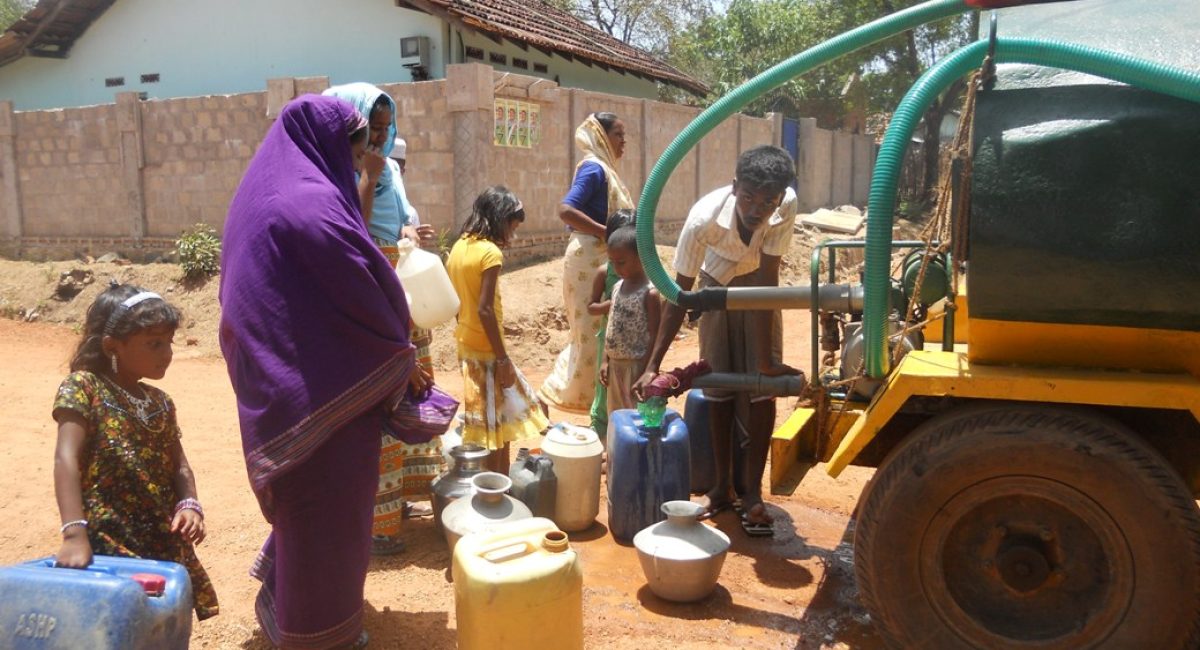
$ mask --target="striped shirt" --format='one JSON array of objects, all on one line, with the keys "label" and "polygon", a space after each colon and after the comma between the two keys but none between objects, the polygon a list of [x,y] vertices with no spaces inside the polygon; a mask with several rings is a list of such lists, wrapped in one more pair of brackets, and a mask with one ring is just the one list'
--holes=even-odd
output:
[{"label": "striped shirt", "polygon": [[722,285],[726,285],[734,278],[759,269],[762,254],[781,257],[787,253],[791,241],[797,209],[796,193],[789,186],[779,207],[764,226],[753,233],[749,244],[744,243],[738,232],[735,220],[735,198],[730,185],[716,190],[701,198],[690,211],[679,238],[673,264],[676,274],[696,279],[701,270]]}]

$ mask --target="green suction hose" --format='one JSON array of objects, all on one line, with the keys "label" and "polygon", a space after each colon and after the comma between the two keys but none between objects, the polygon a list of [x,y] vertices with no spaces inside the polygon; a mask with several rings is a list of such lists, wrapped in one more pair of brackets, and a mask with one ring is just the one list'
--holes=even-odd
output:
[{"label": "green suction hose", "polygon": [[719,100],[703,112],[676,136],[660,157],[649,175],[638,204],[637,241],[640,258],[648,277],[661,294],[674,303],[679,303],[680,288],[666,272],[655,251],[654,230],[655,211],[663,188],[670,175],[689,150],[722,121],[742,108],[751,101],[791,79],[839,57],[891,36],[933,21],[959,14],[971,9],[961,0],[931,0],[859,27],[804,51],[758,75]]},{"label": "green suction hose", "polygon": [[[904,153],[918,122],[933,100],[955,81],[980,66],[988,48],[988,42],[980,41],[959,50],[925,72],[908,92],[895,111],[877,157],[869,195],[865,258],[864,295],[865,370],[870,377],[882,378],[888,375],[890,362],[887,346],[887,322],[892,223],[898,178]],[[1028,39],[996,39],[996,61],[1032,64],[1072,70],[1106,78],[1194,102],[1200,102],[1200,74],[1118,53],[1068,43]],[[639,223],[639,250],[641,246],[641,232]]]}]

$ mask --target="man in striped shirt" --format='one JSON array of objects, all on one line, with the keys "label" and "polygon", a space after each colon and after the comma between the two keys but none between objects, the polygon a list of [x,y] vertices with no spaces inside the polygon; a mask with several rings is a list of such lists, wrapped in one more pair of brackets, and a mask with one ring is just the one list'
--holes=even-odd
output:
[{"label": "man in striped shirt", "polygon": [[[699,286],[777,286],[780,262],[790,244],[796,212],[796,195],[790,186],[796,176],[794,162],[786,151],[776,146],[761,146],[745,151],[738,159],[733,183],[703,196],[692,208],[681,232],[673,264],[680,289],[689,291],[699,279]],[[771,536],[773,518],[767,513],[762,498],[762,480],[776,411],[773,397],[708,389],[704,393],[710,405],[710,425],[716,472],[714,487],[702,498],[708,517],[737,504],[744,531],[751,536]],[[782,363],[781,321],[779,312],[706,312],[700,319],[700,353],[716,372],[755,373],[776,376],[801,372]],[[633,387],[638,394],[658,373],[663,357],[680,328],[686,311],[670,302],[665,307],[647,369]],[[742,460],[738,471],[732,471],[734,457]],[[744,453],[734,455],[733,444],[739,445]]]}]

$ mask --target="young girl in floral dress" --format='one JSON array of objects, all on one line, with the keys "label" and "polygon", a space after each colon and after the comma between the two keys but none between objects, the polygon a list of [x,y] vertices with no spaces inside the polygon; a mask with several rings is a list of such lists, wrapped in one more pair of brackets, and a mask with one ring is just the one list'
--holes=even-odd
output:
[{"label": "young girl in floral dress", "polygon": [[606,409],[609,415],[616,409],[633,409],[637,407],[637,399],[632,390],[632,386],[645,370],[652,344],[660,322],[661,304],[658,293],[650,283],[638,255],[635,225],[628,225],[615,230],[607,239],[607,254],[614,271],[620,279],[611,290],[611,298],[606,327],[604,354],[600,369],[600,380],[606,388]]},{"label": "young girl in floral dress", "polygon": [[142,378],[162,379],[172,359],[172,340],[179,321],[179,312],[156,294],[128,285],[119,285],[102,292],[88,310],[83,337],[70,363],[71,374],[60,384],[52,413],[59,426],[54,467],[55,490],[61,517],[63,542],[56,558],[56,566],[82,569],[90,565],[94,554],[174,561],[186,567],[191,578],[196,614],[201,621],[218,614],[219,608],[212,584],[192,548],[205,538],[204,514],[197,497],[194,476],[182,448],[174,404],[165,392],[140,382]]},{"label": "young girl in floral dress", "polygon": [[503,313],[499,288],[499,274],[503,264],[503,251],[526,216],[516,195],[503,186],[495,186],[484,191],[475,201],[472,214],[462,229],[462,234],[451,250],[447,263],[447,271],[460,299],[456,337],[464,381],[464,415],[463,442],[484,446],[493,452],[485,463],[489,470],[507,473],[509,460],[508,448],[511,441],[537,436],[549,426],[543,406],[523,376],[507,355],[503,334]]}]

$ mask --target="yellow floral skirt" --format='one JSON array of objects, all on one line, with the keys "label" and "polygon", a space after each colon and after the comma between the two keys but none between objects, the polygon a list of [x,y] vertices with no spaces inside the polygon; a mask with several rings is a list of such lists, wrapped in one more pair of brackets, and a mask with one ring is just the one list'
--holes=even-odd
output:
[{"label": "yellow floral skirt", "polygon": [[459,355],[464,379],[463,412],[463,442],[481,445],[491,450],[500,449],[507,443],[540,435],[550,424],[542,409],[542,404],[520,371],[514,367],[517,379],[513,386],[500,390],[495,379],[495,357],[490,353],[482,353],[459,346]]}]

